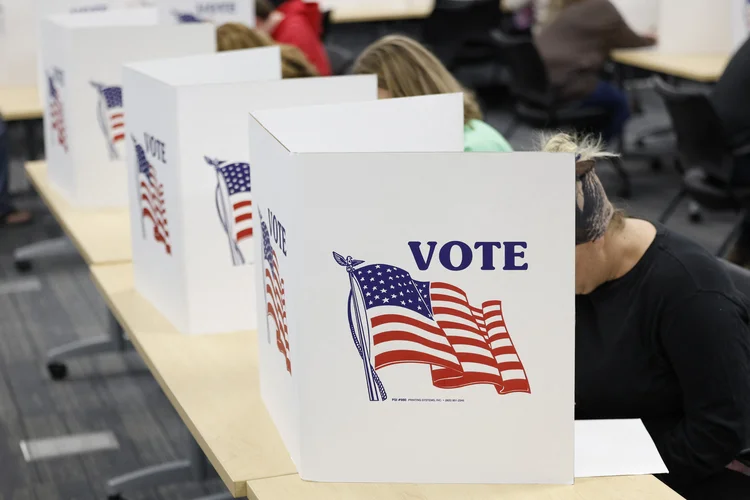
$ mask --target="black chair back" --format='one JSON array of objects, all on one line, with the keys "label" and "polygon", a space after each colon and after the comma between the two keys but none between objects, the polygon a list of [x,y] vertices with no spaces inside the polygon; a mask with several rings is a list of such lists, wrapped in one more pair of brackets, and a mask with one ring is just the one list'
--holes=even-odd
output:
[{"label": "black chair back", "polygon": [[726,260],[720,259],[737,289],[750,299],[750,270],[744,268],[736,265]]},{"label": "black chair back", "polygon": [[322,11],[321,15],[322,15],[321,41],[326,41],[330,32],[332,21],[331,19],[332,11],[329,9]]},{"label": "black chair back", "polygon": [[499,30],[493,30],[492,35],[494,41],[501,49],[511,74],[511,91],[517,96],[522,98],[525,96],[538,98],[538,96],[549,94],[551,88],[546,67],[532,39],[528,37],[512,37]]},{"label": "black chair back", "polygon": [[502,17],[497,0],[436,0],[432,13],[422,22],[422,40],[449,70],[453,68],[466,43],[470,40],[477,37],[481,38],[483,34],[498,26]]},{"label": "black chair back", "polygon": [[655,88],[663,100],[669,113],[676,136],[679,156],[685,168],[697,167],[703,170],[709,178],[725,184],[730,184],[733,168],[729,148],[726,142],[722,123],[711,102],[709,93],[701,89],[693,88],[686,89],[678,88],[668,84],[659,78],[655,78]]}]

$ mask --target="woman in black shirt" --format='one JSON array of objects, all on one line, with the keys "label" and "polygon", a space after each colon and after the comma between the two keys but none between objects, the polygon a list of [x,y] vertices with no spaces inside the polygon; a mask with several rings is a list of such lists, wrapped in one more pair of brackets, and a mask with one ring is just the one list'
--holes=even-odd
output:
[{"label": "woman in black shirt", "polygon": [[577,145],[572,138],[561,133],[548,141],[543,151],[576,153],[577,196],[576,209],[576,419],[642,418],[670,473],[661,479],[687,498],[750,499],[750,478],[741,473],[740,452],[750,447],[750,327],[746,300],[733,284],[719,261],[694,243],[647,221],[628,218],[612,207],[593,169],[597,158],[609,156],[588,139]]}]

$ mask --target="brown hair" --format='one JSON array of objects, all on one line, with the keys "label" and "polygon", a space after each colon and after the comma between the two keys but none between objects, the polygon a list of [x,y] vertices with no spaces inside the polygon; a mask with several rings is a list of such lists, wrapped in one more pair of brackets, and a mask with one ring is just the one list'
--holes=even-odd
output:
[{"label": "brown hair", "polygon": [[270,15],[275,9],[274,5],[268,0],[255,0],[255,11],[256,18],[263,20],[267,19]]},{"label": "brown hair", "polygon": [[482,120],[482,113],[473,93],[462,87],[435,55],[415,40],[399,35],[388,35],[368,46],[354,63],[353,74],[377,74],[379,88],[389,91],[394,98],[461,92],[464,94],[464,122],[467,123],[474,119]]},{"label": "brown hair", "polygon": [[[259,30],[248,27],[240,23],[226,23],[217,28],[217,47],[219,51],[238,50],[276,45],[273,39],[267,34]],[[319,76],[317,69],[307,59],[300,49],[290,45],[280,44],[282,67],[282,78],[310,77]]]}]

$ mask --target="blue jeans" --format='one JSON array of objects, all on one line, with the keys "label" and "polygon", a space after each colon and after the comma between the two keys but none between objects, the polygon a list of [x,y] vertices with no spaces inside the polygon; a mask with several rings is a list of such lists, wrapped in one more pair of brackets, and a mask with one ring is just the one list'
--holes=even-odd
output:
[{"label": "blue jeans", "polygon": [[626,94],[621,90],[609,82],[599,81],[596,90],[581,100],[581,105],[585,107],[595,107],[607,109],[610,119],[606,127],[601,131],[603,139],[608,142],[622,134],[625,124],[630,116],[630,107]]},{"label": "blue jeans", "polygon": [[9,189],[9,155],[7,127],[3,119],[0,116],[0,217],[6,215],[14,210],[14,208],[11,203]]}]

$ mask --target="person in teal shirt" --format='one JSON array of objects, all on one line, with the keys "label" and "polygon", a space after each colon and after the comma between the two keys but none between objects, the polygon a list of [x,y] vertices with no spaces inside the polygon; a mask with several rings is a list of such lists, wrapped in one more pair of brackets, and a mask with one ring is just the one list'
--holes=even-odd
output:
[{"label": "person in teal shirt", "polygon": [[413,39],[399,35],[389,35],[375,42],[365,49],[355,62],[353,69],[353,74],[375,74],[378,79],[378,98],[394,98],[451,93],[464,93],[464,150],[475,152],[513,152],[512,147],[498,131],[483,121],[482,113],[473,93],[463,88],[439,60],[430,51]]}]

